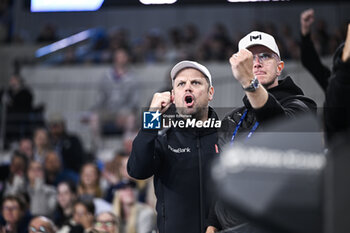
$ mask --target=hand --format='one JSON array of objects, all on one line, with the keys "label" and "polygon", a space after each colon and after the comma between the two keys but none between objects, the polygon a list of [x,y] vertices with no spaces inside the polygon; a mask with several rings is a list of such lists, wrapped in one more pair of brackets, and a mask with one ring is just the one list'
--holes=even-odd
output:
[{"label": "hand", "polygon": [[242,86],[242,87],[246,87],[250,85],[251,79],[252,81],[254,77],[253,70],[253,55],[249,50],[245,49],[241,49],[240,51],[236,53],[231,56],[230,61],[232,72],[236,80],[238,80]]},{"label": "hand", "polygon": [[350,60],[350,24],[349,22],[348,27],[347,34],[343,50],[342,57],[342,61],[345,62],[349,62]]},{"label": "hand", "polygon": [[107,181],[108,182],[112,184],[113,184],[113,185],[118,183],[120,179],[114,174],[111,172],[104,170],[102,173],[102,175]]},{"label": "hand", "polygon": [[314,11],[313,9],[309,9],[304,11],[303,11],[300,16],[301,30],[302,35],[304,36],[310,33],[311,29],[311,25],[313,24],[314,20]]},{"label": "hand", "polygon": [[165,92],[159,93],[154,93],[153,97],[149,110],[152,111],[157,111],[157,110],[163,113],[169,108],[173,101],[173,97],[169,91]]}]

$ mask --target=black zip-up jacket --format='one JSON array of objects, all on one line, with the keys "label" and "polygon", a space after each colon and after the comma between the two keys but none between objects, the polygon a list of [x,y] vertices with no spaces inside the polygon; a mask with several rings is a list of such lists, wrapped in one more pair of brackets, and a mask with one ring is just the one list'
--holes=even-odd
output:
[{"label": "black zip-up jacket", "polygon": [[316,113],[317,105],[313,100],[305,96],[303,92],[292,80],[289,76],[279,82],[278,86],[268,89],[268,99],[265,105],[258,109],[253,109],[246,95],[243,99],[244,106],[235,109],[225,116],[222,122],[222,126],[219,135],[219,146],[221,148],[230,141],[233,133],[241,117],[245,110],[248,110],[247,114],[242,123],[242,124],[237,133],[238,138],[243,133],[250,130],[257,120],[259,122],[258,131],[263,127],[265,122],[279,118],[287,117],[288,118],[292,118],[301,113],[313,112]]},{"label": "black zip-up jacket", "polygon": [[[127,169],[130,176],[139,179],[146,179],[154,175],[154,184],[157,201],[156,207],[157,213],[157,224],[160,233],[177,233],[182,232],[201,233],[205,232],[205,222],[208,215],[211,199],[207,188],[208,172],[211,161],[216,155],[217,151],[217,130],[212,128],[177,128],[169,128],[165,133],[161,134],[156,130],[140,130],[133,143],[131,155],[128,161]],[[209,107],[209,118],[218,119],[216,113]]]}]

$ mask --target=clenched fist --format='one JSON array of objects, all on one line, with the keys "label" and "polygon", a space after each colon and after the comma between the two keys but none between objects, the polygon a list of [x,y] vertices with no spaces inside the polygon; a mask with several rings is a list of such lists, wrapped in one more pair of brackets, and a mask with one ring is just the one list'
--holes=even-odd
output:
[{"label": "clenched fist", "polygon": [[303,36],[304,36],[310,33],[311,27],[314,21],[314,10],[312,9],[308,9],[301,13],[300,18],[301,28],[301,32]]},{"label": "clenched fist", "polygon": [[169,108],[173,101],[173,98],[170,92],[168,91],[160,93],[155,93],[153,96],[149,111],[157,111],[157,110],[163,113]]},{"label": "clenched fist", "polygon": [[253,55],[249,50],[245,49],[241,49],[240,51],[236,53],[231,56],[230,61],[232,72],[236,80],[239,81],[242,86],[242,87],[246,87],[250,85],[251,80],[254,78],[253,69]]}]

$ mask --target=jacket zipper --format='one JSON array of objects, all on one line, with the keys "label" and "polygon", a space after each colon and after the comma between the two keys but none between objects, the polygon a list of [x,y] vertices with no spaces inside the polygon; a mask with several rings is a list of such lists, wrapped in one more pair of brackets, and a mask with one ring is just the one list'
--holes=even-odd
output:
[{"label": "jacket zipper", "polygon": [[198,152],[199,170],[199,183],[200,205],[200,229],[202,233],[204,232],[203,225],[204,227],[204,223],[203,204],[203,195],[202,190],[203,192],[202,181],[202,161],[200,145],[200,138],[201,137],[197,136],[197,148]]}]

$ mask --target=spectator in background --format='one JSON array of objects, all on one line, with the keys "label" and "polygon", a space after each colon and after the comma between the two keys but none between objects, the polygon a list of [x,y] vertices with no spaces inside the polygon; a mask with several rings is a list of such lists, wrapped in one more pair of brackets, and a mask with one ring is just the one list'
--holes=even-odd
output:
[{"label": "spectator in background", "polygon": [[25,191],[26,173],[27,175],[28,160],[26,156],[22,154],[17,151],[15,151],[12,156],[10,165],[9,166],[9,172],[7,178],[3,181],[3,185],[4,189],[2,195],[17,194],[23,194]]},{"label": "spectator in background", "polygon": [[55,225],[52,221],[52,220],[44,216],[37,216],[30,221],[28,231],[30,233],[44,232],[45,233],[56,233],[56,229],[57,230]]},{"label": "spectator in background", "polygon": [[102,199],[103,193],[103,191],[100,186],[100,172],[96,164],[92,163],[87,163],[83,165],[80,175],[80,181],[78,185],[78,193],[79,197],[82,197],[87,196],[92,198],[94,203],[96,213],[99,213],[101,211],[108,211],[112,209],[111,204]]},{"label": "spectator in background", "polygon": [[45,156],[48,151],[52,149],[52,148],[49,137],[48,131],[44,128],[37,128],[34,132],[33,141],[34,139],[34,159],[41,162],[42,163],[44,163],[45,160]]},{"label": "spectator in background", "polygon": [[58,37],[56,31],[56,27],[54,25],[50,24],[46,24],[42,29],[39,35],[36,40],[39,43],[52,43],[58,40]]},{"label": "spectator in background", "polygon": [[113,211],[117,216],[120,220],[120,233],[147,233],[151,232],[156,229],[156,216],[154,210],[150,207],[145,204],[138,202],[136,196],[135,191],[136,183],[132,181],[124,181],[120,188],[115,192],[113,203]]},{"label": "spectator in background", "polygon": [[23,197],[19,195],[8,195],[2,199],[2,211],[3,221],[1,221],[0,232],[15,233],[28,233],[28,226],[31,216],[29,212],[28,213],[27,203]]},{"label": "spectator in background", "polygon": [[185,26],[183,30],[183,40],[187,47],[192,46],[193,46],[198,42],[199,34],[198,29],[195,24],[190,23],[186,25]]},{"label": "spectator in background", "polygon": [[103,212],[97,215],[94,223],[94,227],[93,229],[99,232],[110,233],[119,233],[119,221],[117,217],[114,213],[110,212]]},{"label": "spectator in background", "polygon": [[56,113],[50,116],[48,120],[48,124],[49,132],[50,137],[53,148],[58,154],[62,162],[63,170],[68,169],[73,171],[79,173],[81,166],[86,160],[85,153],[80,139],[76,136],[67,132],[66,127],[65,120],[61,114]]},{"label": "spectator in background", "polygon": [[29,163],[28,174],[28,179],[27,192],[30,198],[30,210],[33,215],[41,215],[52,218],[54,214],[54,212],[56,205],[56,190],[54,186],[46,185],[44,182],[44,173],[43,168],[41,163],[37,161],[32,161]]},{"label": "spectator in background", "polygon": [[278,46],[281,50],[280,52],[282,57],[283,57],[286,59],[299,59],[300,57],[300,52],[298,43],[297,43],[292,34],[292,30],[289,24],[283,24],[281,28],[281,36],[282,40],[279,41]]},{"label": "spectator in background", "polygon": [[[112,54],[119,49],[125,49],[126,51],[130,51],[130,46],[128,41],[130,41],[129,37],[129,33],[127,29],[125,28],[119,28],[112,30],[111,34],[109,37],[109,49],[112,53]],[[111,60],[112,62],[112,59]]]},{"label": "spectator in background", "polygon": [[116,152],[114,157],[112,161],[106,164],[105,171],[104,169],[103,176],[106,181],[107,179],[107,181],[109,185],[107,191],[106,190],[105,200],[111,203],[113,200],[114,195],[115,191],[119,189],[125,180],[129,180],[131,178],[130,177],[127,173],[126,167],[129,156],[129,154],[128,154],[123,151],[120,151]]},{"label": "spectator in background", "polygon": [[92,231],[94,220],[95,207],[93,202],[92,199],[88,198],[80,198],[74,203],[73,210],[73,215],[69,222],[64,225],[59,229],[58,233],[88,233],[92,232]]},{"label": "spectator in background", "polygon": [[2,98],[5,98],[5,103],[7,115],[6,120],[6,132],[5,139],[6,137],[5,145],[8,146],[10,142],[18,141],[21,137],[30,136],[31,134],[29,120],[29,115],[33,108],[33,95],[31,90],[26,86],[22,77],[17,74],[13,74],[9,80],[9,84],[8,89],[4,91]]},{"label": "spectator in background", "polygon": [[138,109],[139,105],[139,97],[140,86],[139,82],[129,67],[129,53],[124,49],[117,49],[114,54],[113,65],[112,69],[107,72],[102,78],[99,85],[99,97],[97,103],[92,108],[93,112],[92,115],[87,118],[83,119],[89,122],[92,129],[96,145],[98,147],[101,135],[121,134],[125,131],[133,130],[135,127],[135,113]]},{"label": "spectator in background", "polygon": [[48,151],[46,154],[44,163],[45,179],[45,183],[51,185],[56,186],[62,181],[69,180],[76,184],[78,183],[79,176],[78,173],[68,169],[64,169],[62,166],[60,159],[58,155],[55,151]]},{"label": "spectator in background", "polygon": [[57,186],[57,204],[54,219],[55,224],[60,228],[72,218],[73,214],[73,205],[77,198],[77,191],[75,183],[74,183],[70,181],[61,181]]},{"label": "spectator in background", "polygon": [[78,195],[90,195],[93,197],[102,197],[103,193],[100,186],[100,172],[97,166],[93,163],[87,163],[83,165],[83,166],[80,173],[80,180],[78,186]]},{"label": "spectator in background", "polygon": [[213,28],[212,31],[209,36],[210,37],[209,42],[209,60],[223,61],[227,59],[228,59],[226,51],[231,44],[231,41],[229,37],[227,32],[227,28],[221,23],[216,23]]},{"label": "spectator in background", "polygon": [[322,63],[311,37],[311,28],[314,21],[315,14],[313,9],[309,9],[302,12],[300,16],[301,34],[300,52],[302,65],[309,71],[318,83],[323,90],[326,91],[328,84],[328,80],[330,76],[330,69],[323,64]]},{"label": "spectator in background", "polygon": [[19,149],[18,149],[20,153],[24,154],[27,158],[28,160],[32,160],[34,156],[33,153],[34,153],[33,142],[30,138],[21,138],[19,142]]}]

